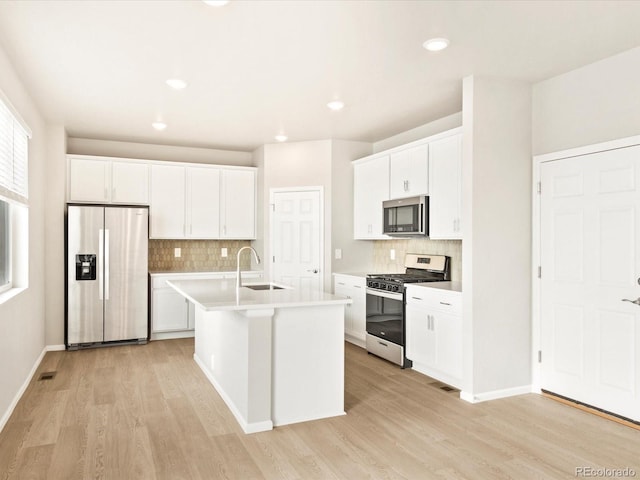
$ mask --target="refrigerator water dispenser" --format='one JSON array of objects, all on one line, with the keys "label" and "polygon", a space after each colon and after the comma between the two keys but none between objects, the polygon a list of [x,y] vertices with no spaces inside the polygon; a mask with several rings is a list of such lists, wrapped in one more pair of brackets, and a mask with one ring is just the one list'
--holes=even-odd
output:
[{"label": "refrigerator water dispenser", "polygon": [[75,256],[76,260],[76,280],[96,280],[96,254],[78,254]]}]

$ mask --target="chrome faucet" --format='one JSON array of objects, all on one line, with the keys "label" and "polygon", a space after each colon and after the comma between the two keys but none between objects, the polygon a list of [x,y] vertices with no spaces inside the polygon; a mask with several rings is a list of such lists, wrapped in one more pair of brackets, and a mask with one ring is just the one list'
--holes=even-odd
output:
[{"label": "chrome faucet", "polygon": [[252,247],[248,246],[243,246],[245,247],[240,248],[237,254],[236,289],[238,292],[242,285],[240,267],[240,256],[242,251],[246,249],[250,249],[252,251],[257,264],[260,264],[260,259],[256,251]]}]

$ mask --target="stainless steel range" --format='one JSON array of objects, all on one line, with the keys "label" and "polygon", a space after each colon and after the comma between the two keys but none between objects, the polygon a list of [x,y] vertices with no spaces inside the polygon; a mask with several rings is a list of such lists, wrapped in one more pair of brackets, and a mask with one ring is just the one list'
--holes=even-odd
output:
[{"label": "stainless steel range", "polygon": [[371,274],[367,276],[366,329],[366,347],[368,352],[390,361],[404,368],[412,367],[412,363],[405,355],[405,284],[450,280],[450,257],[441,255],[407,254],[405,258],[405,266],[406,270],[404,274]]}]

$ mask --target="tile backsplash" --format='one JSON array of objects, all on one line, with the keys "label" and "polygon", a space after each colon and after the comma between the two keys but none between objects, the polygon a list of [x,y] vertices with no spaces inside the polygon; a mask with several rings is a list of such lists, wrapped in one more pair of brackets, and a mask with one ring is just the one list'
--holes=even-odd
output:
[{"label": "tile backsplash", "polygon": [[[250,241],[232,240],[157,240],[149,239],[149,270],[153,272],[194,272],[235,270],[236,266],[236,258],[238,250],[244,246],[250,246]],[[244,252],[241,259],[241,269],[246,270],[251,269],[251,252]],[[176,248],[181,248],[181,256],[177,259],[174,254]],[[222,257],[221,252],[222,247],[227,249],[227,257]]]},{"label": "tile backsplash", "polygon": [[[404,258],[407,253],[427,254],[446,255],[451,257],[451,281],[461,281],[462,277],[462,240],[434,240],[426,239],[412,238],[410,239],[398,239],[374,241],[374,266],[375,272],[386,273],[397,273],[404,272]],[[390,260],[390,250],[395,250],[395,260]]]}]

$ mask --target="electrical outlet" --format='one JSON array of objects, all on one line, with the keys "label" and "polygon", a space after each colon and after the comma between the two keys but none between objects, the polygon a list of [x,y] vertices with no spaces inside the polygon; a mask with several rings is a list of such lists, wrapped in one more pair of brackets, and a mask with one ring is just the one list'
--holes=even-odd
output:
[{"label": "electrical outlet", "polygon": [[396,254],[395,249],[390,249],[390,260],[395,260],[396,256]]},{"label": "electrical outlet", "polygon": [[342,250],[338,248],[339,249],[335,249],[335,254],[334,256],[336,260],[338,260],[342,259]]},{"label": "electrical outlet", "polygon": [[174,248],[174,257],[177,258],[181,257],[181,248],[177,247],[178,248]]},{"label": "electrical outlet", "polygon": [[226,257],[228,256],[228,252],[227,248],[223,248],[225,247],[221,248],[221,257],[225,258]]}]

